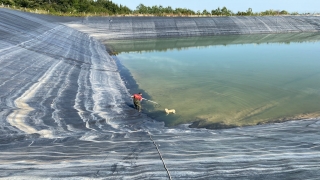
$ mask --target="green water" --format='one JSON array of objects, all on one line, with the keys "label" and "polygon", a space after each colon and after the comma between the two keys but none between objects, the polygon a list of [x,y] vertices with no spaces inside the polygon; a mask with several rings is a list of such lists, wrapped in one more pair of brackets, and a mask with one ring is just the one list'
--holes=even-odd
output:
[{"label": "green water", "polygon": [[[320,117],[320,41],[316,40],[311,41],[300,39],[296,42],[291,39],[292,42],[276,42],[277,36],[272,43],[264,42],[257,44],[253,41],[241,43],[241,41],[234,44],[229,41],[224,43],[223,38],[219,38],[219,43],[206,41],[204,45],[199,44],[195,46],[190,45],[177,48],[172,48],[173,39],[161,40],[161,48],[152,49],[149,45],[146,51],[137,44],[144,45],[143,41],[135,42],[131,40],[127,45],[130,44],[130,50],[123,50],[119,47],[127,47],[125,42],[114,51],[119,52],[118,57],[123,65],[128,68],[139,87],[149,94],[152,100],[158,102],[161,106],[155,106],[147,101],[142,103],[144,111],[152,117],[160,121],[164,121],[169,126],[201,120],[201,126],[213,123],[242,126],[278,120]],[[167,116],[163,108],[176,109],[176,114]],[[171,49],[166,49],[166,41],[169,48]]]}]

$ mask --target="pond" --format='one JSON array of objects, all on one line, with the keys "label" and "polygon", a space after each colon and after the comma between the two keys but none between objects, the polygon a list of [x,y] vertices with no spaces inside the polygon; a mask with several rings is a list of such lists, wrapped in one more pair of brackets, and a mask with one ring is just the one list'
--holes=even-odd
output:
[{"label": "pond", "polygon": [[[107,43],[112,48],[123,66],[129,70],[138,87],[137,89],[130,89],[131,94],[142,90],[148,97],[160,105],[156,105],[151,102],[143,101],[143,111],[156,120],[163,121],[169,126],[187,123],[197,122],[197,127],[205,127],[211,124],[222,124],[228,126],[243,126],[271,122],[318,117],[320,116],[320,47],[319,34],[286,34],[278,35],[227,36],[169,39],[115,41]],[[166,115],[164,108],[175,109],[177,113]]]}]

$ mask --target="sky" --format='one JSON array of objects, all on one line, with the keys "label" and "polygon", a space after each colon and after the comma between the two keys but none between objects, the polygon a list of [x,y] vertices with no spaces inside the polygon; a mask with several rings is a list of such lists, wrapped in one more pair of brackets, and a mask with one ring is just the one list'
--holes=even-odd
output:
[{"label": "sky", "polygon": [[142,3],[146,6],[162,5],[164,7],[171,6],[173,9],[178,8],[183,8],[190,9],[194,11],[201,11],[205,9],[209,11],[214,9],[225,7],[235,13],[239,11],[245,11],[249,8],[252,8],[253,12],[259,12],[272,9],[273,10],[285,10],[291,13],[293,12],[304,13],[320,13],[320,0],[113,0],[111,1],[119,5],[124,5],[130,8],[131,10],[135,10],[138,5]]}]

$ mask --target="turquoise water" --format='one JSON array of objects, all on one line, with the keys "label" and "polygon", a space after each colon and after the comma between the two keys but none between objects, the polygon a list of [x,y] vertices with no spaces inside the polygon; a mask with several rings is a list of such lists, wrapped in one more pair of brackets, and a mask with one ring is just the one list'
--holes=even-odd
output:
[{"label": "turquoise water", "polygon": [[[266,42],[258,44],[253,42],[233,44],[229,42],[224,43],[221,39],[218,44],[214,42],[202,45],[166,49],[166,41],[162,40],[160,49],[149,48],[145,51],[136,44],[136,47],[131,47],[130,51],[122,51],[119,47],[115,49],[119,53],[118,57],[123,65],[128,68],[140,88],[150,95],[151,100],[158,102],[161,106],[154,106],[149,101],[142,104],[145,112],[155,119],[166,122],[168,126],[197,121],[201,121],[200,126],[204,126],[211,123],[219,123],[240,126],[280,120],[318,117],[320,113],[320,40],[306,41],[280,43],[276,42],[270,43]],[[177,114],[165,115],[164,108],[175,109]],[[167,40],[168,47],[172,47],[173,39]],[[130,41],[131,45],[136,43]]]}]

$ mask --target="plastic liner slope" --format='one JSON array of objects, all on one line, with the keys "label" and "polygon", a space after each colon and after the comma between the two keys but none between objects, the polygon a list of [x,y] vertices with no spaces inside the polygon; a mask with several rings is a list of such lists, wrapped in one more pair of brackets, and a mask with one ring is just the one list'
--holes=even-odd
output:
[{"label": "plastic liner slope", "polygon": [[196,18],[188,17],[88,17],[82,20],[81,23],[66,23],[71,27],[78,29],[100,39],[125,39],[136,38],[175,37],[192,36],[225,35],[250,34],[263,34],[303,32],[320,32],[320,16],[251,16],[249,17],[200,17]]}]

